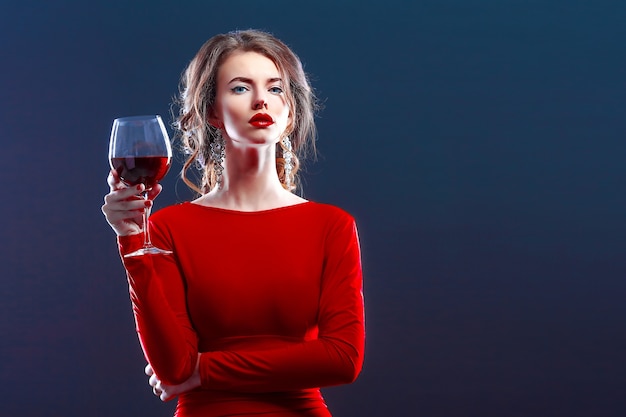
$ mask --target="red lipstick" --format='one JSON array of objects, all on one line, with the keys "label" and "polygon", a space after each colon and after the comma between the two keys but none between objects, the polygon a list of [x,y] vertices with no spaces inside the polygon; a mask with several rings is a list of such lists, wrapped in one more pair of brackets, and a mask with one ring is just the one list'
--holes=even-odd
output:
[{"label": "red lipstick", "polygon": [[250,119],[248,123],[258,128],[263,128],[268,127],[274,124],[274,119],[273,121],[272,117],[267,114],[263,113],[257,113]]}]

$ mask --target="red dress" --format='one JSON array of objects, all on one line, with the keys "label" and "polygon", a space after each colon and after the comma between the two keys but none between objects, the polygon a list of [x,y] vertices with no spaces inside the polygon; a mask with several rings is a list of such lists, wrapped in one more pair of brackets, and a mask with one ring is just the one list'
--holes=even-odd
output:
[{"label": "red dress", "polygon": [[[318,387],[349,383],[355,380],[361,369],[364,349],[364,323],[360,251],[355,222],[349,214],[333,206],[310,202],[297,205],[255,212],[240,212],[185,203],[162,209],[150,217],[154,245],[172,250],[175,254],[122,258],[127,272],[138,335],[145,355],[158,377],[166,384],[180,384],[189,378],[196,364],[198,352],[202,352],[200,363],[202,387],[179,396],[176,415],[182,417],[243,416],[261,414],[265,416],[330,416]],[[130,253],[142,245],[142,235],[119,237],[120,254]]]}]

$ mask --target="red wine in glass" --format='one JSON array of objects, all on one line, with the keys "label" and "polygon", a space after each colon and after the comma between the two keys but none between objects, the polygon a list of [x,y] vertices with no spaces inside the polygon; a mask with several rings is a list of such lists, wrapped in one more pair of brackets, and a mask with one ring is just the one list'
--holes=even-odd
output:
[{"label": "red wine in glass", "polygon": [[169,171],[170,162],[169,158],[161,156],[131,156],[127,157],[117,157],[111,158],[111,164],[124,183],[131,186],[143,184],[149,189],[156,185],[165,175]]},{"label": "red wine in glass", "polygon": [[[169,169],[172,155],[169,137],[160,116],[156,115],[149,116],[136,116],[114,119],[109,146],[109,159],[111,168],[115,170],[126,185],[133,186],[144,183],[146,189],[143,193],[143,197],[147,200],[148,190],[164,177]],[[149,254],[171,254],[171,251],[158,248],[151,244],[148,222],[149,209],[145,208],[143,215],[144,246],[140,249],[124,256],[126,257],[139,256]]]}]

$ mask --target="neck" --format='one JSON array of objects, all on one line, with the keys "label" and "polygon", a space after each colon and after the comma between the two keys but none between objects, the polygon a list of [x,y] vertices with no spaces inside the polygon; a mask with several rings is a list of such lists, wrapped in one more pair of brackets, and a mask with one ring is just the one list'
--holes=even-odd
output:
[{"label": "neck", "polygon": [[223,188],[215,189],[209,193],[209,197],[220,205],[237,210],[251,211],[264,209],[285,197],[285,193],[291,194],[282,187],[276,171],[275,145],[251,146],[239,147],[231,141],[227,141],[225,152],[223,178]]}]

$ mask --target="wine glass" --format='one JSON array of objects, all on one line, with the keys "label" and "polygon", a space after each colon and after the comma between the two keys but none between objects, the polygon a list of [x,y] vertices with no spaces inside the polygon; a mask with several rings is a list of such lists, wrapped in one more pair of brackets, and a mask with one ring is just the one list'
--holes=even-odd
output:
[{"label": "wine glass", "polygon": [[[169,170],[172,154],[170,141],[160,115],[151,115],[149,116],[137,116],[118,118],[114,120],[109,145],[109,159],[111,168],[115,170],[125,184],[129,186],[144,184],[145,190],[142,194],[143,198],[147,200],[149,190],[161,180]],[[152,245],[148,225],[148,219],[150,208],[144,208],[143,216],[144,246],[140,249],[124,256],[129,257],[139,256],[147,254],[171,254],[171,251],[160,249]]]}]

